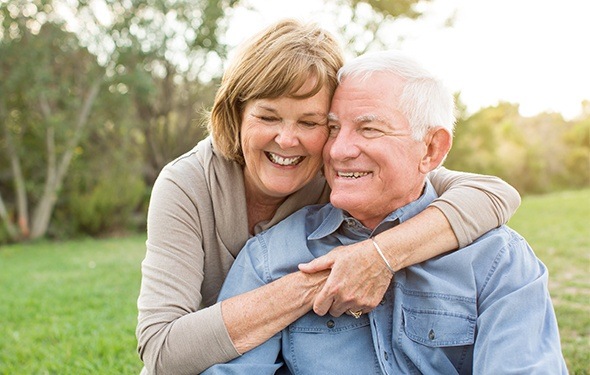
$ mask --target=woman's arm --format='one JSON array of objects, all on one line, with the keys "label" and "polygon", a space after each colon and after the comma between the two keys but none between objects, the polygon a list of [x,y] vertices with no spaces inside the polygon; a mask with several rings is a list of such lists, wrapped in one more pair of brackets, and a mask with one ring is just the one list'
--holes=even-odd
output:
[{"label": "woman's arm", "polygon": [[142,263],[142,283],[138,303],[138,322],[136,331],[139,353],[148,374],[196,374],[215,364],[229,361],[244,352],[260,344],[311,309],[315,295],[327,277],[327,272],[314,274],[293,273],[259,289],[223,302],[214,304],[229,265],[216,264],[216,258],[231,258],[231,254],[216,251],[205,253],[206,243],[212,246],[211,239],[203,239],[208,235],[215,238],[215,230],[202,221],[211,223],[206,214],[212,208],[206,205],[210,200],[207,189],[197,198],[198,182],[185,177],[196,174],[182,169],[165,169],[154,186],[148,214],[148,233],[146,257]]},{"label": "woman's arm", "polygon": [[[395,271],[468,244],[486,232],[508,221],[520,204],[520,196],[515,189],[497,177],[451,171],[444,168],[440,168],[430,173],[429,177],[440,197],[425,210],[411,219],[376,236],[376,240],[390,264]],[[326,255],[300,267],[303,272],[315,272],[331,268],[330,276],[314,303],[314,311],[321,316],[327,313],[338,316],[350,309],[354,311],[358,310],[369,311],[379,303],[392,277],[370,239],[353,245],[338,247]],[[365,274],[377,274],[381,270],[381,277],[366,279]]]},{"label": "woman's arm", "polygon": [[[214,273],[222,278],[221,270],[205,270],[204,241],[195,197],[186,191],[190,184],[185,176],[189,175],[184,165],[163,170],[153,188],[148,212],[146,254],[142,264],[141,288],[138,300],[138,322],[136,330],[139,354],[149,374],[173,373],[178,374],[191,374],[214,363],[227,361],[239,355],[233,346],[223,321],[219,304],[202,308],[215,302],[214,297],[209,297],[203,293],[204,279]],[[205,210],[205,203],[201,203],[200,210]],[[207,297],[214,301],[206,302]]]},{"label": "woman's arm", "polygon": [[429,174],[429,178],[439,196],[431,205],[440,209],[447,219],[457,240],[460,247],[464,247],[488,231],[501,225],[506,224],[519,207],[521,201],[518,191],[498,177],[471,173],[459,172],[440,167]]},{"label": "woman's arm", "polygon": [[244,353],[266,341],[278,332],[311,310],[314,299],[324,283],[328,275],[328,271],[323,271],[318,273],[308,274],[297,272],[287,275],[269,284],[257,287],[253,290],[222,301],[222,313],[230,336],[238,352]]}]

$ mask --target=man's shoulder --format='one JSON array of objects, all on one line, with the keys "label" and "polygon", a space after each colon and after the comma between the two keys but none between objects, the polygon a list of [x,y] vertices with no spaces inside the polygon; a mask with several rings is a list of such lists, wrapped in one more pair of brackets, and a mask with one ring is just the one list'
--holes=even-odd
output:
[{"label": "man's shoulder", "polygon": [[516,247],[527,246],[526,239],[513,229],[506,225],[502,225],[487,232],[477,239],[471,244],[465,247],[467,248],[474,247],[489,247],[493,246],[498,248],[503,247],[514,248]]},{"label": "man's shoulder", "polygon": [[499,262],[506,262],[506,259],[519,259],[525,262],[536,261],[536,257],[529,245],[519,233],[507,226],[504,225],[489,231],[476,240],[471,244],[459,249],[421,263],[421,268],[446,274],[449,269],[454,269],[459,273],[471,274],[476,278],[488,274],[491,270],[496,268]]},{"label": "man's shoulder", "polygon": [[502,274],[507,273],[518,273],[523,272],[536,275],[543,272],[544,266],[524,237],[513,229],[505,225],[503,225],[484,234],[470,245],[457,251],[457,256],[469,258],[469,262],[474,269],[478,279],[481,275],[489,275],[499,272]]}]

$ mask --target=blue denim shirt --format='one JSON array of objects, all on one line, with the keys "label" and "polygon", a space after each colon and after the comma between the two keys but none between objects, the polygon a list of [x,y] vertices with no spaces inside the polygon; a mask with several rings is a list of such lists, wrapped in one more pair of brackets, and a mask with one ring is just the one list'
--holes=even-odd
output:
[{"label": "blue denim shirt", "polygon": [[[204,374],[272,374],[276,373],[312,374],[566,374],[567,370],[561,351],[557,322],[547,287],[547,270],[522,237],[504,225],[488,233],[469,246],[440,256],[397,272],[380,305],[371,312],[356,319],[348,314],[337,318],[308,313],[260,346],[227,363],[211,367]],[[345,212],[329,204],[306,207],[248,242],[235,261],[221,291],[220,300],[251,290],[297,270],[297,265],[325,254],[333,248],[363,240],[410,218],[424,209],[437,195],[428,181],[424,194],[417,200],[393,212],[372,232]]]}]

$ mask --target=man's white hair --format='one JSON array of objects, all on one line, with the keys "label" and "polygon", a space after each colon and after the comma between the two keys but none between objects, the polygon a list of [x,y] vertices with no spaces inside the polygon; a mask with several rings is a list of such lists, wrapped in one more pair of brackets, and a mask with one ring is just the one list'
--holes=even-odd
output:
[{"label": "man's white hair", "polygon": [[340,83],[349,77],[365,79],[375,72],[389,72],[401,77],[405,82],[403,92],[400,99],[400,110],[409,122],[414,139],[421,141],[431,127],[444,126],[452,135],[455,123],[455,108],[453,95],[445,86],[443,82],[423,67],[415,60],[397,50],[386,50],[388,51],[369,52],[347,62],[338,72],[338,82]]}]

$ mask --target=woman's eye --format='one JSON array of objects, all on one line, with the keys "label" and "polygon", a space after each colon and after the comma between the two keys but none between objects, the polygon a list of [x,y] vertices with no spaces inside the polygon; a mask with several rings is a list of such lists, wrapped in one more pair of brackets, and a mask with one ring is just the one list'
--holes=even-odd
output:
[{"label": "woman's eye", "polygon": [[274,122],[278,121],[278,118],[270,116],[258,116],[259,119],[265,122]]},{"label": "woman's eye", "polygon": [[311,121],[302,121],[300,122],[303,126],[308,127],[314,127],[318,125],[318,123]]}]

